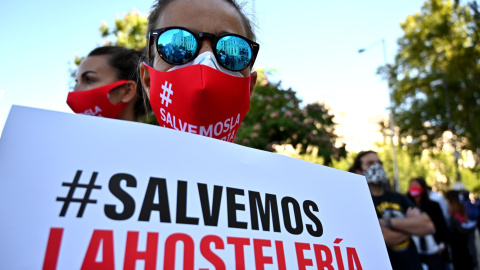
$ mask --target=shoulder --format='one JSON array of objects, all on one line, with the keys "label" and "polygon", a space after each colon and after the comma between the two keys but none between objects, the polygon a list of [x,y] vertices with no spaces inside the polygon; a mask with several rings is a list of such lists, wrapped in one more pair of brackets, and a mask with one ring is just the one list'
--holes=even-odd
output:
[{"label": "shoulder", "polygon": [[415,205],[407,196],[397,192],[391,191],[386,191],[386,195],[390,197],[391,199],[400,204],[405,208],[405,210],[410,207],[415,207]]},{"label": "shoulder", "polygon": [[385,196],[392,198],[394,198],[400,200],[409,200],[407,196],[397,192],[393,191],[386,190],[385,192]]},{"label": "shoulder", "polygon": [[386,190],[382,196],[374,197],[372,197],[375,205],[381,204],[385,204],[398,205],[405,209],[405,210],[409,207],[413,207],[413,205],[407,197],[399,193],[391,191]]},{"label": "shoulder", "polygon": [[426,200],[425,203],[425,205],[429,207],[429,208],[440,209],[440,206],[438,202],[431,200]]},{"label": "shoulder", "polygon": [[440,213],[443,216],[439,203],[436,202],[431,200],[426,200],[424,203],[423,201],[422,210],[425,212],[430,216]]}]

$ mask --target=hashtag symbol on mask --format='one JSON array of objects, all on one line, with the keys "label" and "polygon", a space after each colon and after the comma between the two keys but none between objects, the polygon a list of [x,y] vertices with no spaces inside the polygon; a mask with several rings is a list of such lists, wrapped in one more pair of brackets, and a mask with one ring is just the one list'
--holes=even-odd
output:
[{"label": "hashtag symbol on mask", "polygon": [[162,85],[163,92],[164,93],[160,94],[161,100],[162,98],[161,104],[164,104],[165,102],[165,106],[168,107],[169,103],[172,103],[172,100],[170,99],[170,95],[173,95],[173,92],[171,88],[172,88],[172,84],[171,83],[169,84],[166,80],[164,85]]},{"label": "hashtag symbol on mask", "polygon": [[[94,172],[88,184],[80,184],[79,182],[82,172],[81,170],[78,170],[72,183],[67,182],[63,182],[61,186],[66,186],[70,188],[66,197],[57,197],[56,201],[64,202],[60,214],[61,217],[65,216],[68,209],[70,203],[80,203],[80,207],[77,214],[77,217],[82,217],[84,213],[86,207],[88,203],[96,204],[97,200],[90,199],[90,196],[93,189],[101,189],[101,186],[94,185],[98,174],[98,172]],[[83,198],[74,198],[74,193],[77,188],[83,188],[85,192]]]}]

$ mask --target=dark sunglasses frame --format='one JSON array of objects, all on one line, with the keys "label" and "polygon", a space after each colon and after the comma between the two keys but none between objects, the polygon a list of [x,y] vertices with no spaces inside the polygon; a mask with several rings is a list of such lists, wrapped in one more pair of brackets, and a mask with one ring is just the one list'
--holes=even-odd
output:
[{"label": "dark sunglasses frame", "polygon": [[[218,35],[206,32],[202,32],[198,33],[190,29],[182,27],[173,26],[169,27],[151,30],[148,35],[148,43],[147,50],[148,60],[150,64],[153,64],[153,46],[155,46],[158,53],[161,59],[170,64],[175,65],[181,65],[186,63],[173,63],[168,61],[162,54],[158,46],[158,40],[161,35],[165,32],[172,29],[177,29],[189,32],[195,39],[197,43],[197,47],[195,52],[187,63],[195,59],[197,56],[201,48],[201,39],[205,37],[212,40],[212,50],[215,57],[220,65],[225,68],[231,71],[241,71],[249,67],[252,67],[256,59],[260,46],[255,42],[243,36],[237,34],[229,33]],[[240,38],[247,42],[250,47],[252,51],[252,55],[249,63],[243,69],[239,70],[235,70],[228,67],[224,65],[217,53],[216,46],[219,40],[226,36],[232,36]]]}]

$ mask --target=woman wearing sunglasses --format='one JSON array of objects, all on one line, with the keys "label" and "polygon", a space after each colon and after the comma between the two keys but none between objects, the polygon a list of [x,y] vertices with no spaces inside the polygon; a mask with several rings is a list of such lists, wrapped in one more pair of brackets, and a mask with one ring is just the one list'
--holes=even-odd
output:
[{"label": "woman wearing sunglasses", "polygon": [[141,64],[140,71],[143,85],[150,100],[151,106],[160,125],[166,127],[232,142],[242,120],[249,108],[251,95],[256,82],[257,73],[251,71],[260,46],[253,41],[255,38],[250,21],[242,12],[234,0],[159,0],[153,7],[148,19],[148,29],[146,57],[147,61]]},{"label": "woman wearing sunglasses", "polygon": [[73,92],[70,92],[67,98],[67,103],[74,112],[77,113],[125,120],[136,121],[145,114],[145,103],[138,70],[138,65],[141,54],[137,51],[115,46],[107,46],[94,49],[79,65],[76,76],[76,84]]}]

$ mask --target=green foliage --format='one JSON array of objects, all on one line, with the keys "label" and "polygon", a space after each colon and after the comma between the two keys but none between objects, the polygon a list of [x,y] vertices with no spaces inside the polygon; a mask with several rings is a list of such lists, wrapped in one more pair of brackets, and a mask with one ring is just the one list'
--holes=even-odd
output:
[{"label": "green foliage", "polygon": [[388,72],[389,81],[393,91],[395,106],[395,120],[400,129],[400,137],[409,138],[408,150],[420,155],[424,149],[441,150],[444,144],[442,137],[445,131],[450,130],[455,134],[454,138],[463,149],[473,150],[479,167],[480,143],[480,126],[477,119],[480,115],[480,65],[478,61],[480,54],[479,36],[480,18],[476,2],[466,5],[448,0],[427,0],[419,13],[409,16],[401,25],[405,35],[398,40],[399,49],[393,65],[381,68],[380,72]]},{"label": "green foliage", "polygon": [[[404,147],[396,147],[397,157],[397,162],[399,169],[399,185],[401,194],[408,191],[409,182],[412,178],[421,177],[425,178],[429,185],[443,191],[450,190],[452,185],[456,180],[456,174],[454,157],[452,152],[444,150],[438,151],[425,151],[420,155],[414,155]],[[393,166],[391,144],[379,143],[377,145],[378,150],[377,152],[384,165],[385,170],[390,181],[391,188],[393,185]],[[467,168],[459,167],[462,181],[466,189],[480,194],[480,173]],[[332,166],[334,168],[346,171],[353,165],[354,159],[358,153],[348,152],[346,156],[338,160],[333,161]],[[322,163],[308,155],[302,155],[300,158],[311,162]]]},{"label": "green foliage", "polygon": [[345,155],[345,148],[337,148],[334,146],[336,137],[333,132],[335,125],[333,121],[333,116],[325,106],[319,103],[309,104],[302,108],[300,105],[301,101],[292,89],[285,90],[280,88],[280,84],[273,84],[268,82],[265,75],[272,71],[259,70],[259,83],[255,88],[251,101],[250,110],[243,121],[234,141],[240,144],[254,148],[270,151],[274,151],[273,145],[280,145],[289,144],[298,150],[300,154],[316,152],[315,154],[322,158],[324,164],[331,164],[332,159]]},{"label": "green foliage", "polygon": [[[130,12],[125,14],[123,18],[118,18],[115,20],[113,29],[110,29],[106,23],[103,21],[99,30],[101,36],[104,40],[103,46],[120,46],[140,51],[144,49],[146,45],[147,16],[142,15],[138,12],[131,10]],[[74,85],[74,79],[76,74],[77,68],[86,56],[76,56],[73,62],[74,66],[68,69],[71,77],[70,85],[72,89]]]},{"label": "green foliage", "polygon": [[345,171],[349,171],[350,167],[353,165],[354,161],[355,158],[358,153],[352,152],[347,152],[345,156],[337,160],[333,160],[331,167],[341,170]]},{"label": "green foliage", "polygon": [[110,29],[104,21],[99,30],[102,37],[106,39],[104,46],[112,45],[124,47],[137,50],[142,50],[146,45],[147,17],[142,15],[138,12],[133,10],[129,12],[131,13],[126,13],[123,18],[117,18],[114,23],[115,25],[113,29]]},{"label": "green foliage", "polygon": [[471,170],[467,169],[460,169],[460,173],[462,178],[462,182],[464,183],[466,189],[473,192],[477,194],[480,194],[480,174],[479,172],[475,172]]},{"label": "green foliage", "polygon": [[[399,167],[399,185],[401,193],[406,193],[408,189],[410,179],[417,177],[425,177],[428,184],[433,185],[436,181],[434,170],[430,168],[430,161],[424,157],[412,155],[411,153],[401,148],[396,148],[397,152],[397,163]],[[384,168],[387,173],[388,179],[390,179],[390,187],[394,187],[393,179],[394,179],[392,155],[391,145],[387,144],[378,144],[378,154],[383,163]],[[354,160],[358,153],[353,152],[349,152],[345,157],[333,162],[332,167],[341,170],[348,171],[353,164]]]},{"label": "green foliage", "polygon": [[[409,155],[406,151],[402,151],[397,146],[397,161],[399,172],[399,187],[401,193],[405,193],[408,189],[410,179],[421,176],[427,178],[428,170],[426,170],[425,165],[420,162],[421,157]],[[391,145],[386,145],[380,148],[378,152],[379,157],[383,161],[384,167],[390,180],[391,187],[393,187],[394,171],[393,165]]]}]

